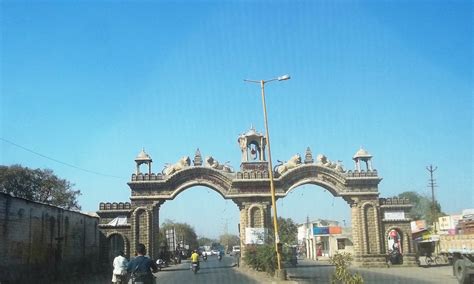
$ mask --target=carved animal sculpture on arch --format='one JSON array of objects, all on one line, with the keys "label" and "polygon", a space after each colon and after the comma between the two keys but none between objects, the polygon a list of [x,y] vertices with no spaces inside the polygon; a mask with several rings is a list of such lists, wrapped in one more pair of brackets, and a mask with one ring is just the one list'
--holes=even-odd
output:
[{"label": "carved animal sculpture on arch", "polygon": [[188,156],[184,156],[174,164],[169,164],[165,165],[165,167],[162,172],[165,175],[170,175],[185,168],[190,166],[190,159]]},{"label": "carved animal sculpture on arch", "polygon": [[301,165],[301,157],[298,153],[290,158],[290,160],[275,167],[278,174],[281,175],[289,170],[297,167]]},{"label": "carved animal sculpture on arch", "polygon": [[233,170],[232,167],[226,164],[221,164],[211,156],[207,156],[205,160],[206,162],[206,166],[207,166],[214,169],[219,170],[230,173],[234,171]]}]

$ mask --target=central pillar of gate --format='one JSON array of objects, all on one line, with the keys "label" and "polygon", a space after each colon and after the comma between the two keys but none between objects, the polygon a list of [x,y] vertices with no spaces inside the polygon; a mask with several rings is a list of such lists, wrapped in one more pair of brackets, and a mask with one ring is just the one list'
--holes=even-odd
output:
[{"label": "central pillar of gate", "polygon": [[269,242],[269,229],[272,225],[271,220],[271,201],[267,198],[257,198],[253,197],[248,199],[240,198],[234,201],[239,206],[240,214],[239,235],[241,243],[241,254],[243,255],[245,251],[245,247],[248,245],[257,245],[267,243]]}]

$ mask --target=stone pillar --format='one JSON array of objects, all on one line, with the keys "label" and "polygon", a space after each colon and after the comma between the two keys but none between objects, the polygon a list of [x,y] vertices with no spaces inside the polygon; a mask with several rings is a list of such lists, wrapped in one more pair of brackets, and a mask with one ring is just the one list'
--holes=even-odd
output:
[{"label": "stone pillar", "polygon": [[152,238],[152,214],[151,210],[146,207],[136,207],[132,214],[131,223],[132,238],[131,241],[131,250],[132,255],[135,251],[136,245],[140,243],[144,244],[147,250],[147,253],[151,253],[153,251]]},{"label": "stone pillar", "polygon": [[351,210],[352,230],[352,234],[354,253],[354,259],[357,263],[357,258],[361,256],[364,250],[363,245],[362,247],[363,241],[361,237],[361,225],[360,210],[357,201],[359,200],[352,200],[352,203],[350,203]]},{"label": "stone pillar", "polygon": [[[239,235],[241,242],[241,254],[243,255],[245,250],[246,242],[250,240],[246,240],[246,228],[265,228],[267,232],[272,229],[271,214],[271,207],[269,201],[253,201],[251,202],[244,202],[240,203],[239,207],[240,211],[240,230]],[[264,241],[268,243],[268,236],[266,236]]]},{"label": "stone pillar", "polygon": [[352,226],[352,235],[354,247],[354,265],[359,266],[364,266],[368,267],[381,266],[385,265],[385,255],[383,252],[383,239],[381,226],[380,211],[377,197],[373,196],[362,196],[358,197],[351,197],[350,206],[351,204]]},{"label": "stone pillar", "polygon": [[245,228],[247,223],[248,217],[247,211],[245,207],[245,205],[241,204],[237,206],[239,206],[240,214],[240,218],[239,235],[240,239],[241,253],[243,254],[244,247],[245,241]]},{"label": "stone pillar", "polygon": [[152,246],[149,250],[149,254],[152,259],[157,259],[159,254],[159,238],[158,240],[159,232],[159,221],[160,223],[159,215],[159,211],[161,203],[160,204],[159,202],[154,204],[151,211],[152,213],[152,234],[151,238],[152,238],[151,242],[151,246]]}]

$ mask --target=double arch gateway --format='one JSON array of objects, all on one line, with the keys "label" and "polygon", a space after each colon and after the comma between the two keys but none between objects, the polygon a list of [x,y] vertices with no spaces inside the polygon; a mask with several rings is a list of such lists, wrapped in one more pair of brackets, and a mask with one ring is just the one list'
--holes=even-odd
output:
[{"label": "double arch gateway", "polygon": [[[266,138],[261,134],[252,129],[239,136],[238,141],[242,154],[240,169],[235,171],[227,165],[223,165],[212,158],[206,158],[204,164],[199,148],[196,152],[193,160],[185,156],[175,164],[169,165],[160,173],[151,173],[152,158],[142,150],[135,160],[137,165],[136,170],[128,184],[131,190],[130,203],[100,203],[98,214],[100,218],[99,228],[104,234],[110,244],[109,236],[122,236],[126,254],[130,254],[130,249],[139,243],[144,243],[148,249],[150,257],[158,258],[159,249],[156,236],[159,231],[159,208],[165,201],[174,199],[177,195],[188,188],[196,186],[205,186],[217,192],[225,199],[231,199],[240,209],[240,238],[242,244],[250,243],[249,232],[263,232],[272,226],[271,217],[271,199],[268,166],[265,155]],[[352,241],[354,245],[354,264],[361,266],[374,266],[385,265],[385,256],[389,249],[390,234],[397,233],[403,250],[405,264],[414,264],[414,254],[411,237],[409,210],[411,206],[406,199],[390,198],[379,198],[378,184],[382,181],[376,170],[372,169],[371,156],[367,151],[361,149],[354,155],[355,171],[346,171],[339,162],[335,163],[330,161],[323,155],[318,155],[315,162],[308,147],[303,162],[300,156],[296,155],[287,162],[276,167],[274,181],[276,198],[284,198],[292,189],[305,184],[313,184],[323,187],[336,197],[342,197],[351,208],[352,228]],[[148,171],[142,174],[140,167],[144,164],[148,167]]]}]

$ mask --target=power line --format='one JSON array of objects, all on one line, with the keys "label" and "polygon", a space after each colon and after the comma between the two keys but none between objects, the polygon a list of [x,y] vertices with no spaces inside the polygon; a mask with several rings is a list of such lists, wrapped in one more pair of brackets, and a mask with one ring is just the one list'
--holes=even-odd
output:
[{"label": "power line", "polygon": [[1,140],[12,145],[34,154],[47,159],[66,166],[86,172],[102,176],[120,179],[124,179],[121,177],[115,176],[113,175],[105,174],[90,170],[86,169],[67,163],[48,156],[42,154],[30,149],[13,142],[8,140],[1,137],[0,136],[0,140]]}]

